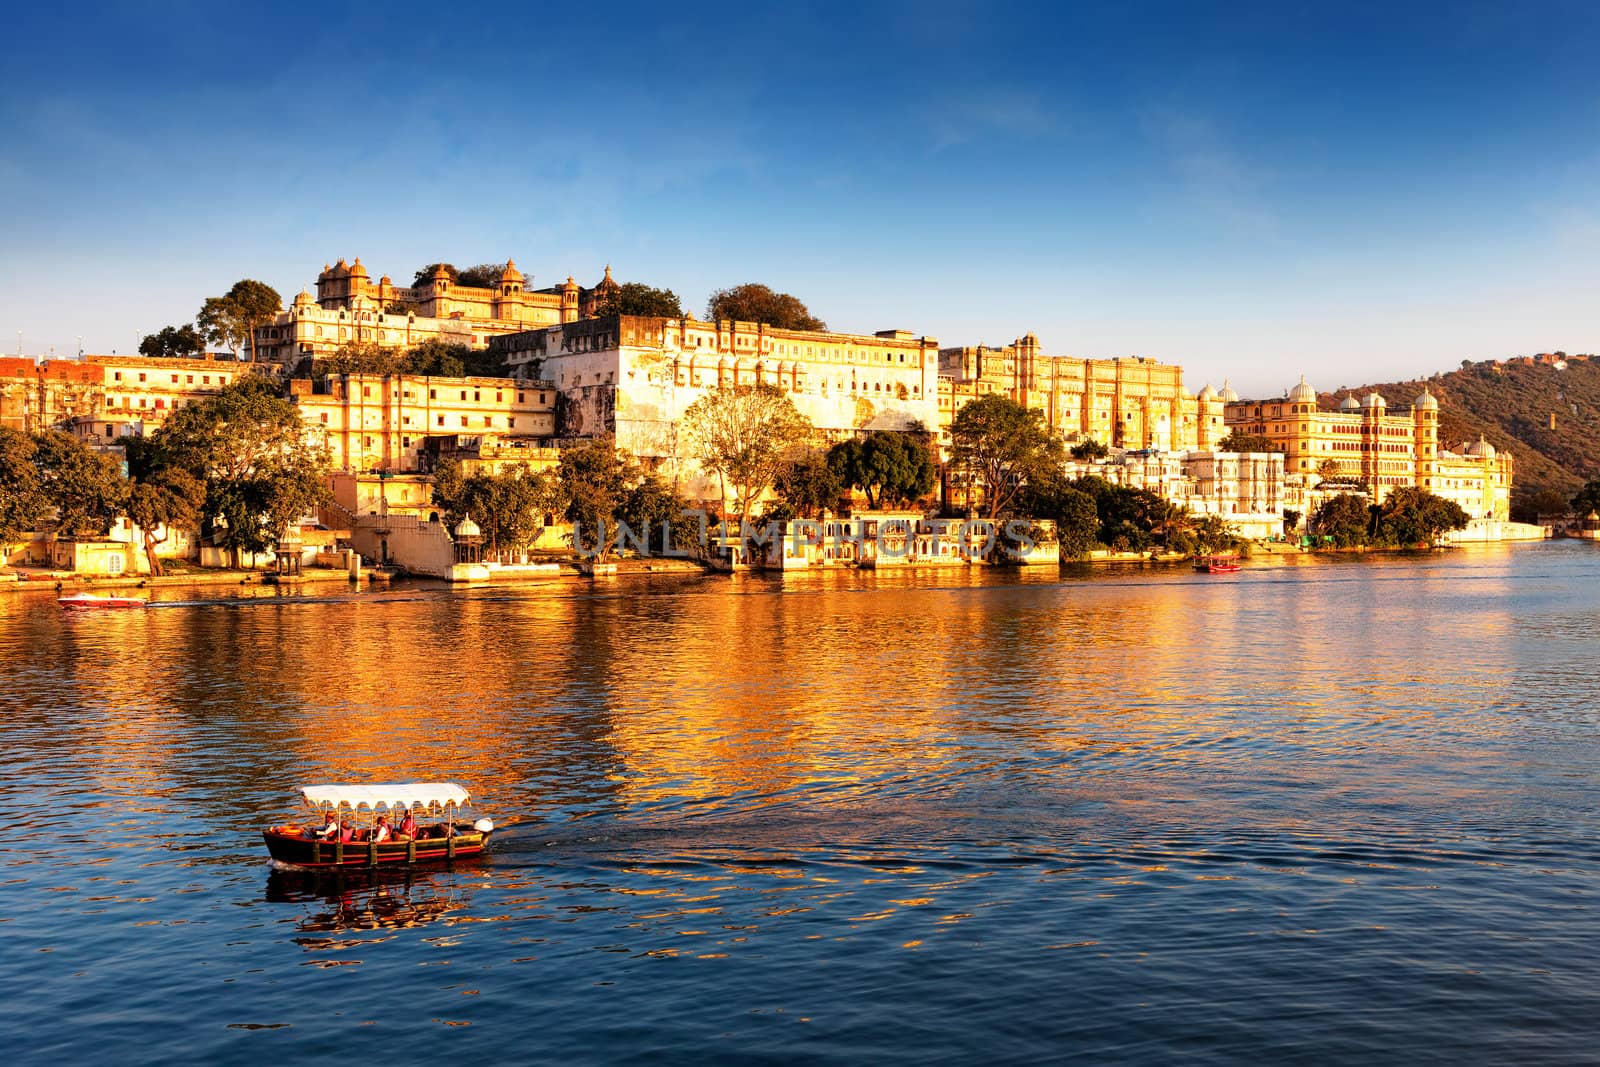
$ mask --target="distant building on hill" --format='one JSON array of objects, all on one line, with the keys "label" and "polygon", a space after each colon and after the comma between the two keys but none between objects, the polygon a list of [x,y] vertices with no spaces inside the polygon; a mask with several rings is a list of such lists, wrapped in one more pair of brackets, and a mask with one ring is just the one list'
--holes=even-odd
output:
[{"label": "distant building on hill", "polygon": [[527,289],[525,275],[509,260],[495,285],[489,287],[461,286],[441,266],[418,286],[396,286],[386,274],[374,283],[358,257],[348,266],[342,258],[317,276],[315,296],[304,290],[269,324],[256,329],[256,358],[291,367],[307,357],[326,356],[351,343],[364,343],[386,348],[408,348],[433,339],[482,350],[494,336],[589,318],[605,298],[620,287],[607,266],[605,276],[592,288],[581,287],[569,276],[561,286]]},{"label": "distant building on hill", "polygon": [[1454,451],[1439,448],[1438,401],[1426,387],[1406,412],[1390,415],[1385,398],[1375,391],[1361,398],[1347,396],[1334,411],[1322,408],[1315,389],[1302,380],[1283,397],[1269,400],[1238,400],[1225,405],[1225,420],[1229,429],[1265,437],[1284,451],[1286,475],[1309,489],[1324,480],[1361,483],[1375,502],[1381,503],[1396,487],[1413,486],[1458,503],[1471,519],[1508,521],[1514,469],[1512,455],[1498,451],[1485,440],[1462,444]]}]

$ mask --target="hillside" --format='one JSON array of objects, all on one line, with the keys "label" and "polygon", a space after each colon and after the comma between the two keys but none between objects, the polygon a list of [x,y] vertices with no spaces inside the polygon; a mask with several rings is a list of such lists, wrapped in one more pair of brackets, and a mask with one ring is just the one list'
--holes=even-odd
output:
[{"label": "hillside", "polygon": [[1408,407],[1426,384],[1440,402],[1440,442],[1443,447],[1457,449],[1462,442],[1482,436],[1497,448],[1511,452],[1515,460],[1514,504],[1549,488],[1569,497],[1587,480],[1600,477],[1600,359],[1577,357],[1565,361],[1565,370],[1544,362],[1477,362],[1427,379],[1369,385],[1321,395],[1324,406],[1335,406],[1348,394],[1362,395],[1376,388],[1392,409]]}]

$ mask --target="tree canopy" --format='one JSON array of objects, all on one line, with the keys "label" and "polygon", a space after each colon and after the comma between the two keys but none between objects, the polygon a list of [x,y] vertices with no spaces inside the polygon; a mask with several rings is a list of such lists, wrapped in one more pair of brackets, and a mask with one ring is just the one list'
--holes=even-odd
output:
[{"label": "tree canopy", "polygon": [[254,329],[270,322],[281,309],[281,299],[276,290],[262,282],[246,279],[235,283],[223,297],[207,297],[196,318],[196,324],[209,341],[225,346],[237,357],[241,348],[248,351],[250,361],[254,361]]},{"label": "tree canopy", "polygon": [[619,315],[682,318],[683,312],[679,298],[672,290],[654,288],[642,283],[631,282],[622,284],[615,290],[609,292],[597,305],[595,311],[596,317]]},{"label": "tree canopy", "polygon": [[1071,446],[1069,453],[1073,459],[1082,462],[1090,462],[1105,458],[1109,454],[1110,450],[1106,444],[1094,438],[1088,438]]},{"label": "tree canopy", "polygon": [[781,466],[775,478],[773,488],[780,505],[769,509],[766,514],[769,519],[818,518],[823,510],[836,507],[845,489],[827,455],[816,450],[804,450]]},{"label": "tree canopy", "polygon": [[1570,504],[1572,512],[1582,519],[1592,512],[1600,512],[1600,478],[1588,481],[1572,498]]},{"label": "tree canopy", "polygon": [[951,423],[951,464],[970,484],[981,486],[988,518],[992,519],[1004,514],[1027,480],[1059,470],[1065,452],[1059,438],[1045,425],[1041,411],[1027,408],[999,394],[990,393],[966,403],[957,413]]},{"label": "tree canopy", "polygon": [[274,545],[285,526],[326,498],[325,456],[305,441],[297,407],[278,395],[270,382],[247,375],[216,394],[177,409],[152,437],[152,447],[160,451],[150,461],[157,469],[174,468],[187,471],[205,486],[199,514],[202,535],[209,536],[214,544],[241,552],[261,552]]},{"label": "tree canopy", "polygon": [[1379,510],[1379,535],[1383,542],[1403,546],[1436,545],[1446,532],[1466,527],[1470,520],[1465,511],[1455,503],[1413,486],[1403,486],[1391,490]]},{"label": "tree canopy", "polygon": [[727,319],[763,323],[785,329],[826,331],[826,323],[811,314],[803,302],[789,294],[776,292],[766,285],[758,283],[748,283],[713,292],[708,302],[706,313],[708,320],[718,321]]},{"label": "tree canopy", "polygon": [[828,464],[842,486],[859,489],[867,496],[869,507],[876,508],[886,504],[904,504],[920,499],[931,493],[937,481],[937,466],[923,435],[892,431],[875,431],[863,439],[845,440],[828,451]]},{"label": "tree canopy", "polygon": [[1077,487],[1059,470],[1038,475],[1029,481],[1016,501],[1016,507],[1019,512],[1032,518],[1052,520],[1055,524],[1061,556],[1066,559],[1080,559],[1086,556],[1098,541],[1100,521],[1095,499],[1088,493]]},{"label": "tree canopy", "polygon": [[469,516],[481,528],[486,549],[491,553],[523,548],[535,538],[544,525],[544,516],[561,511],[563,503],[557,478],[553,473],[511,469],[495,474],[479,472],[464,477],[459,461],[446,458],[435,472],[433,499],[443,509],[447,526],[452,526]]},{"label": "tree canopy", "polygon": [[51,504],[43,489],[35,460],[37,445],[31,434],[0,426],[0,545],[12,544],[25,539],[47,515]]},{"label": "tree canopy", "polygon": [[507,262],[479,264],[460,270],[456,277],[456,285],[480,288],[494,288],[498,286],[501,277],[508,265]]},{"label": "tree canopy", "polygon": [[192,325],[186,323],[179,327],[167,326],[156,333],[147,335],[141,340],[138,351],[142,355],[155,358],[198,358],[205,354],[206,338]]},{"label": "tree canopy", "polygon": [[454,265],[447,263],[431,263],[419,269],[415,272],[412,284],[413,288],[422,287],[430,283],[433,275],[442,268],[446,276],[453,284],[459,280],[459,273]]},{"label": "tree canopy", "polygon": [[164,568],[157,554],[157,546],[167,539],[175,528],[192,528],[196,526],[205,500],[205,485],[193,472],[171,464],[169,455],[151,438],[129,437],[122,440],[130,481],[126,510],[129,517],[140,529],[147,560],[153,575],[163,576]]},{"label": "tree canopy", "polygon": [[602,436],[562,450],[557,477],[566,508],[566,518],[574,524],[574,548],[604,558],[614,550],[616,523],[634,476],[633,462],[627,454],[617,449],[612,438]]},{"label": "tree canopy", "polygon": [[1218,444],[1217,451],[1240,453],[1261,453],[1284,452],[1283,446],[1275,443],[1267,437],[1233,429]]},{"label": "tree canopy", "polygon": [[1366,544],[1370,536],[1371,516],[1368,503],[1363,496],[1345,493],[1329,498],[1316,508],[1311,518],[1312,529],[1320,536],[1331,538],[1335,547],[1346,548]]},{"label": "tree canopy", "polygon": [[127,496],[127,486],[116,459],[93,450],[70,435],[52,429],[34,435],[36,450],[32,459],[38,470],[40,490],[56,509],[57,530],[65,536],[94,537],[107,535],[112,522],[120,515]]},{"label": "tree canopy", "polygon": [[765,384],[726,386],[704,394],[687,409],[682,422],[692,455],[710,472],[717,474],[726,488],[731,485],[741,523],[747,523],[755,501],[772,486],[783,464],[812,436],[813,426],[795,407],[788,395],[773,385]]}]

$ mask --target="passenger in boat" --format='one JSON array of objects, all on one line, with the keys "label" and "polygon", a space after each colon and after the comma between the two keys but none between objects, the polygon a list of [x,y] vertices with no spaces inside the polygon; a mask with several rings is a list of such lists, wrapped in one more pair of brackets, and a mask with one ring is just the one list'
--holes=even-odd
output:
[{"label": "passenger in boat", "polygon": [[338,839],[342,843],[353,843],[356,839],[355,829],[348,818],[341,820],[339,827]]},{"label": "passenger in boat", "polygon": [[370,839],[377,844],[391,840],[391,829],[386,815],[378,815]]},{"label": "passenger in boat", "polygon": [[339,829],[337,817],[334,812],[328,810],[325,814],[325,820],[323,826],[310,832],[310,836],[322,840],[330,840],[337,836]]},{"label": "passenger in boat", "polygon": [[395,829],[397,834],[411,839],[417,835],[417,828],[415,819],[411,810],[407,808]]}]

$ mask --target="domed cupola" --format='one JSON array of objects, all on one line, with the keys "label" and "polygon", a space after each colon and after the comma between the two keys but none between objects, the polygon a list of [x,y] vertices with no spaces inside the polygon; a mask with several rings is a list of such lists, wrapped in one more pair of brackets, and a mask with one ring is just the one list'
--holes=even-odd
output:
[{"label": "domed cupola", "polygon": [[1220,395],[1220,399],[1227,403],[1234,403],[1239,401],[1239,395],[1230,386],[1228,380],[1225,379]]},{"label": "domed cupola", "polygon": [[1302,374],[1298,384],[1289,391],[1287,399],[1294,403],[1315,403],[1317,399],[1317,391],[1308,384]]},{"label": "domed cupola", "polygon": [[470,514],[465,516],[461,522],[457,524],[453,531],[454,536],[458,541],[470,538],[476,538],[481,536],[481,528],[471,519]]},{"label": "domed cupola", "polygon": [[1341,402],[1339,406],[1339,411],[1347,413],[1361,411],[1361,403],[1355,395],[1352,394],[1345,397]]},{"label": "domed cupola", "polygon": [[1376,391],[1372,391],[1366,396],[1361,399],[1361,408],[1383,411],[1386,407],[1386,402],[1383,396]]},{"label": "domed cupola", "polygon": [[1468,445],[1465,450],[1465,455],[1487,459],[1495,457],[1497,453],[1496,448],[1481,435],[1478,440]]},{"label": "domed cupola", "polygon": [[1416,397],[1413,402],[1414,408],[1425,410],[1437,410],[1439,406],[1437,399],[1433,396],[1429,390],[1425,387],[1423,393]]},{"label": "domed cupola", "polygon": [[1201,401],[1214,401],[1217,397],[1217,393],[1208,382],[1203,387],[1199,394],[1197,395],[1197,399]]}]

